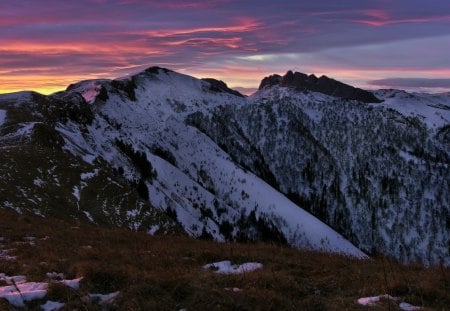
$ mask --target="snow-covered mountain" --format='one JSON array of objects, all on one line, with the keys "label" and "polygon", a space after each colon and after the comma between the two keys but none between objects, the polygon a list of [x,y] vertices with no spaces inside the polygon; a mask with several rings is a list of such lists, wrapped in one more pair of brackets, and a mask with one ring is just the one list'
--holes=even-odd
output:
[{"label": "snow-covered mountain", "polygon": [[[383,253],[404,261],[417,260],[432,262],[442,259],[449,264],[450,215],[449,180],[450,149],[449,137],[450,101],[449,97],[386,91],[376,92],[371,104],[343,98],[343,94],[357,94],[371,100],[371,95],[336,82],[314,85],[316,91],[273,82],[248,98],[228,88],[224,83],[211,79],[200,80],[158,67],[152,67],[132,77],[116,80],[90,80],[71,85],[67,90],[46,97],[32,92],[0,96],[0,134],[1,162],[0,187],[7,196],[0,198],[0,206],[47,215],[58,215],[58,208],[76,218],[98,223],[117,224],[150,231],[173,228],[174,224],[161,211],[177,222],[192,236],[225,240],[271,240],[296,246],[348,254],[364,258],[364,253]],[[23,154],[27,155],[27,165],[22,166],[17,160]],[[335,97],[322,85],[333,85],[333,92],[342,96]]]}]

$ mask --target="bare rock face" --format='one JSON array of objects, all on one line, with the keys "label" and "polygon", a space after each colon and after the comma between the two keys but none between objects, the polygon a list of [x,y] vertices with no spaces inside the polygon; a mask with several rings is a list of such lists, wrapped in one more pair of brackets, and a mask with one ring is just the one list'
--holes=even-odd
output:
[{"label": "bare rock face", "polygon": [[259,89],[269,88],[275,85],[294,88],[299,91],[313,91],[345,99],[356,100],[367,103],[376,103],[381,102],[374,94],[368,91],[357,88],[333,79],[323,75],[318,79],[314,74],[308,75],[304,74],[304,73],[288,71],[282,78],[280,75],[274,75],[264,78],[260,84]]},{"label": "bare rock face", "polygon": [[282,78],[280,75],[275,74],[264,78],[261,82],[259,88],[258,88],[259,90],[272,87],[273,86],[281,84]]}]

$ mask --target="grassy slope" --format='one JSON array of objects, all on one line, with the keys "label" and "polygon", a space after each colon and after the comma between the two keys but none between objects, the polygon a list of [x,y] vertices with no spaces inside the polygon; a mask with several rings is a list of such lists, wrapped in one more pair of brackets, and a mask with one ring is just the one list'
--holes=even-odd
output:
[{"label": "grassy slope", "polygon": [[[338,256],[297,250],[266,244],[221,244],[178,236],[150,236],[121,229],[108,229],[56,220],[44,219],[31,215],[20,215],[8,210],[0,209],[0,235],[5,238],[5,248],[15,248],[16,261],[0,261],[0,271],[12,275],[22,274],[27,276],[28,281],[45,281],[45,273],[54,271],[65,273],[68,278],[84,277],[79,291],[69,290],[62,285],[52,284],[46,298],[66,302],[67,310],[101,310],[98,306],[82,302],[80,298],[87,293],[107,293],[119,290],[121,293],[111,310],[175,310],[184,307],[190,310],[365,310],[355,302],[358,298],[386,293],[400,297],[410,303],[438,310],[446,310],[450,304],[449,278],[450,269],[432,268],[428,269],[418,266],[404,266],[382,259],[360,261]],[[201,269],[203,264],[226,259],[239,263],[251,261],[264,263],[262,270],[241,275],[225,276]],[[37,240],[35,245],[16,243],[22,241],[25,236],[40,238],[50,236],[45,240]],[[397,304],[385,302],[370,310],[398,309]],[[4,301],[0,300],[0,310],[14,310]],[[225,291],[227,287],[239,287],[243,292]],[[31,303],[31,310],[37,310],[42,301]]]}]

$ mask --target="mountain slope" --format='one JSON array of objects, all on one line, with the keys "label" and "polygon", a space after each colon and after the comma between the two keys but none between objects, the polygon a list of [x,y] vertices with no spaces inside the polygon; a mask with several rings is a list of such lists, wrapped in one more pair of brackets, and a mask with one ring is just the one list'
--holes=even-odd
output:
[{"label": "mountain slope", "polygon": [[[280,191],[343,234],[366,252],[389,254],[403,261],[423,260],[428,262],[449,261],[450,215],[449,205],[450,165],[449,145],[436,138],[443,128],[437,128],[435,118],[439,118],[441,127],[450,116],[450,102],[443,100],[442,106],[431,106],[424,102],[413,105],[409,101],[397,103],[400,108],[410,104],[428,114],[420,115],[401,114],[392,108],[389,101],[368,106],[360,102],[343,100],[317,93],[303,93],[284,87],[274,86],[258,92],[251,97],[248,105],[240,107],[218,107],[214,113],[208,116],[198,114],[191,118],[191,123],[222,145],[237,162],[261,177],[270,172],[272,185]],[[217,122],[221,118],[234,122]],[[266,163],[262,170],[261,163]]]},{"label": "mountain slope", "polygon": [[61,123],[68,122],[87,123],[92,122],[93,115],[89,107],[80,96],[58,99],[28,92],[0,97],[0,108],[6,112],[4,121],[0,128],[0,206],[16,210],[17,212],[30,211],[38,215],[81,220],[103,225],[127,227],[134,230],[142,230],[157,226],[164,230],[171,231],[177,228],[176,224],[163,213],[153,208],[138,196],[132,185],[103,160],[99,159],[94,163],[87,163],[82,159],[63,151],[64,141],[63,135],[56,130]]},{"label": "mountain slope", "polygon": [[[14,163],[2,166],[3,188],[8,189],[8,197],[0,198],[0,205],[51,216],[58,207],[49,199],[42,201],[47,189],[41,189],[37,170],[28,178],[29,191],[39,193],[31,198],[37,203],[29,205],[30,194],[21,192],[22,175],[34,171],[16,162],[24,145],[30,148],[28,163],[32,164],[47,156],[46,166],[40,170],[48,173],[56,165],[58,183],[65,189],[57,206],[66,205],[65,215],[98,223],[117,224],[151,232],[175,230],[174,221],[192,236],[220,240],[262,240],[365,257],[364,253],[383,253],[404,261],[450,262],[450,238],[449,183],[448,104],[445,98],[417,97],[417,103],[426,105],[424,116],[410,115],[409,98],[397,98],[393,105],[384,91],[375,94],[385,102],[370,104],[344,99],[338,93],[324,94],[277,83],[266,86],[248,99],[234,92],[221,82],[209,79],[200,80],[158,67],[152,67],[143,72],[125,79],[83,81],[70,86],[66,91],[47,96],[29,93],[0,96],[0,110],[4,111],[0,143],[2,149],[14,152],[1,161]],[[53,176],[44,182],[56,192],[61,191]],[[43,147],[42,156],[35,151]],[[61,168],[74,167],[72,172]],[[8,198],[15,195],[14,203]]]},{"label": "mountain slope", "polygon": [[[70,86],[66,92],[57,93],[47,98],[39,98],[43,102],[60,102],[61,111],[53,111],[45,118],[57,118],[49,131],[56,135],[62,148],[72,155],[95,167],[103,161],[132,184],[136,185],[142,197],[160,210],[165,211],[180,223],[189,234],[197,237],[208,236],[218,240],[272,240],[297,246],[345,253],[361,257],[366,256],[336,232],[294,204],[259,178],[237,166],[228,155],[204,134],[184,123],[185,116],[198,111],[207,112],[220,105],[242,106],[247,103],[245,98],[212,88],[210,82],[196,79],[159,68],[151,68],[145,72],[124,80],[109,81],[105,80],[86,81]],[[73,199],[78,200],[87,192],[88,188],[73,186]],[[129,214],[140,219],[141,208],[130,208]],[[29,123],[29,131],[35,131],[36,123]],[[91,210],[82,210],[84,214],[92,216]],[[2,205],[8,208],[8,201],[4,200]],[[118,203],[122,209],[127,205]],[[80,186],[85,181],[80,178]]]}]

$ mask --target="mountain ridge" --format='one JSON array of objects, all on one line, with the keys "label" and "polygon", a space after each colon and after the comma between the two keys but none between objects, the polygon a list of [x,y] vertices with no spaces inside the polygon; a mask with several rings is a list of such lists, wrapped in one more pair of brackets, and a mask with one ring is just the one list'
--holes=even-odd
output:
[{"label": "mountain ridge", "polygon": [[[416,100],[430,112],[422,119],[404,113],[402,104],[406,98],[391,98],[382,103],[368,104],[315,92],[306,92],[281,84],[263,88],[248,99],[228,91],[226,85],[210,80],[200,80],[158,67],[151,67],[145,71],[119,80],[87,80],[72,85],[65,91],[46,96],[28,94],[29,98],[0,100],[0,109],[6,111],[6,123],[0,125],[0,144],[2,148],[20,150],[24,137],[32,151],[36,144],[62,151],[79,167],[87,167],[60,184],[69,198],[65,207],[87,221],[98,223],[115,215],[116,222],[134,229],[173,228],[173,223],[159,216],[160,222],[152,222],[152,210],[168,215],[192,235],[198,237],[211,237],[217,240],[273,240],[300,247],[364,255],[339,234],[336,230],[367,253],[380,252],[404,261],[418,260],[434,262],[439,258],[450,258],[445,244],[449,211],[445,207],[449,196],[441,191],[448,183],[449,149],[434,136],[434,130],[445,140],[442,124],[448,124],[445,99],[437,103],[424,96]],[[96,190],[89,190],[89,178],[83,177],[96,169],[108,173],[102,177],[106,184],[118,183],[141,197],[142,205],[132,207],[116,199],[109,210],[102,207],[106,198],[90,205],[84,196]],[[420,180],[435,175],[430,181],[427,197],[417,195],[417,202],[423,217],[416,220],[406,215],[411,229],[396,227],[396,217],[384,224],[380,222],[394,207],[405,213],[413,197],[409,189],[415,189],[408,174]],[[44,214],[39,199],[43,200],[35,176],[28,186],[18,182],[10,191],[19,203],[3,198],[3,207],[24,208],[26,202],[35,201],[32,209]],[[4,176],[11,176],[0,187],[9,188],[15,174],[3,165]],[[442,209],[430,215],[429,197]],[[435,233],[421,237],[416,231],[430,229]],[[374,120],[386,126],[386,130],[375,124],[366,126]],[[393,132],[404,140],[397,141],[389,135]],[[395,172],[382,168],[393,163]],[[18,102],[32,102],[28,108]],[[369,128],[377,130],[379,139]],[[419,148],[424,141],[428,149]],[[437,112],[442,117],[432,119]],[[390,153],[380,152],[386,148]]]},{"label": "mountain ridge", "polygon": [[258,89],[259,90],[278,85],[293,88],[299,91],[313,91],[345,99],[352,99],[367,103],[377,103],[381,102],[372,92],[357,88],[328,77],[323,75],[318,78],[313,74],[309,75],[299,72],[292,72],[290,69],[283,77],[277,74],[266,77],[262,80]]}]

